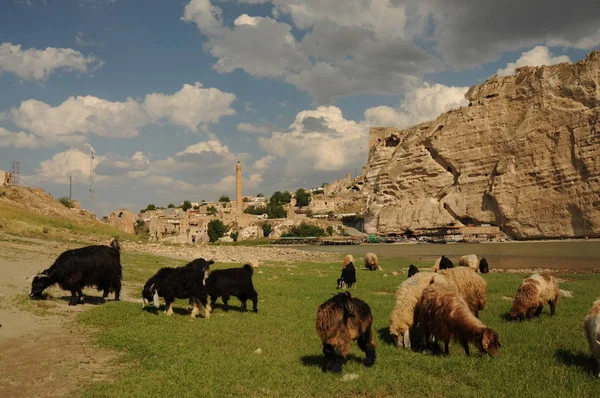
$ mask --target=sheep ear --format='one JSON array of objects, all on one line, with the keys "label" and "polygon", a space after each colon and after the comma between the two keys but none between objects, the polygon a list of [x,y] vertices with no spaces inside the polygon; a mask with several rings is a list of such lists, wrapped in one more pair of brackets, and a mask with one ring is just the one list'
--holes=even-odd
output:
[{"label": "sheep ear", "polygon": [[160,307],[159,296],[157,291],[155,289],[153,297],[153,303],[156,308],[158,308]]}]

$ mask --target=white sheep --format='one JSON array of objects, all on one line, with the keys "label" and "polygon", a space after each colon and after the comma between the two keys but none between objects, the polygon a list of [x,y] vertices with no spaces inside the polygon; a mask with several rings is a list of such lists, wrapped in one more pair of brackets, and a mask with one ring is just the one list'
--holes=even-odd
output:
[{"label": "white sheep", "polygon": [[464,298],[473,314],[478,318],[478,312],[484,309],[486,303],[487,287],[487,282],[478,274],[473,269],[465,267],[458,267],[441,270],[438,273],[446,277],[449,284],[456,288],[459,294]]},{"label": "white sheep", "polygon": [[465,255],[460,257],[459,262],[459,266],[467,267],[479,272],[479,262],[477,256],[474,254],[468,254],[470,255]]},{"label": "white sheep", "polygon": [[368,252],[365,256],[364,260],[364,264],[367,269],[372,270],[377,270],[382,271],[383,269],[378,264],[378,259],[376,254],[371,252]]},{"label": "white sheep", "polygon": [[405,280],[398,288],[395,293],[396,299],[394,308],[390,314],[390,326],[389,331],[397,347],[411,348],[410,335],[410,330],[414,323],[414,311],[417,303],[421,297],[423,290],[431,284],[447,284],[446,278],[438,274],[431,272],[420,272]]},{"label": "white sheep", "polygon": [[598,372],[598,377],[600,377],[600,299],[597,299],[594,303],[592,307],[586,317],[585,316],[584,326],[591,353],[595,359]]}]

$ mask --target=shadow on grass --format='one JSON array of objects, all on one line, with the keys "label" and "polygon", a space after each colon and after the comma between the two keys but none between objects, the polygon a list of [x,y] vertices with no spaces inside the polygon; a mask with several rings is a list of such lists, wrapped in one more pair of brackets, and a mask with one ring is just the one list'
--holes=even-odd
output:
[{"label": "shadow on grass", "polygon": [[[308,355],[301,357],[301,361],[304,366],[311,367],[315,367],[322,368],[324,361],[324,355]],[[353,362],[358,363],[363,363],[365,358],[357,356],[353,354],[349,354],[346,358],[344,362],[345,363]]]},{"label": "shadow on grass", "polygon": [[385,328],[381,328],[376,332],[378,332],[379,338],[382,341],[386,344],[395,346],[394,340],[393,339],[389,332],[389,328],[387,327],[383,327]]},{"label": "shadow on grass", "polygon": [[[83,302],[81,302],[77,305],[85,304],[96,305],[104,304],[110,301],[114,301],[114,299],[104,299],[100,296],[93,296],[83,295]],[[58,298],[60,300],[69,303],[72,297],[70,295],[68,296],[62,296]]]},{"label": "shadow on grass", "polygon": [[598,371],[596,363],[592,359],[589,355],[581,351],[575,353],[571,351],[564,349],[559,349],[555,352],[554,356],[557,360],[565,365],[570,366],[574,366],[587,373],[594,375],[596,375]]}]

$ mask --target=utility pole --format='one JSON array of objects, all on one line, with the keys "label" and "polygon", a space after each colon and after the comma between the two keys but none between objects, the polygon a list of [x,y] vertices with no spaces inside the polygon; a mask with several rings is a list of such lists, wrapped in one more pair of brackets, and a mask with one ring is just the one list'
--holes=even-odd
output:
[{"label": "utility pole", "polygon": [[72,203],[72,175],[70,175],[69,178],[69,202]]}]

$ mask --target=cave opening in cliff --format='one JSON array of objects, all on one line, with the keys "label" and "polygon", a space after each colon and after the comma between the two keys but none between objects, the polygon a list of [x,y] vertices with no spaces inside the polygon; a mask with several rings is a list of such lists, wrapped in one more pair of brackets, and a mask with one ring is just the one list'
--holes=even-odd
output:
[{"label": "cave opening in cliff", "polygon": [[392,136],[386,138],[385,142],[385,146],[388,147],[395,147],[399,145],[400,141],[400,140],[397,136],[393,135],[390,135]]}]

